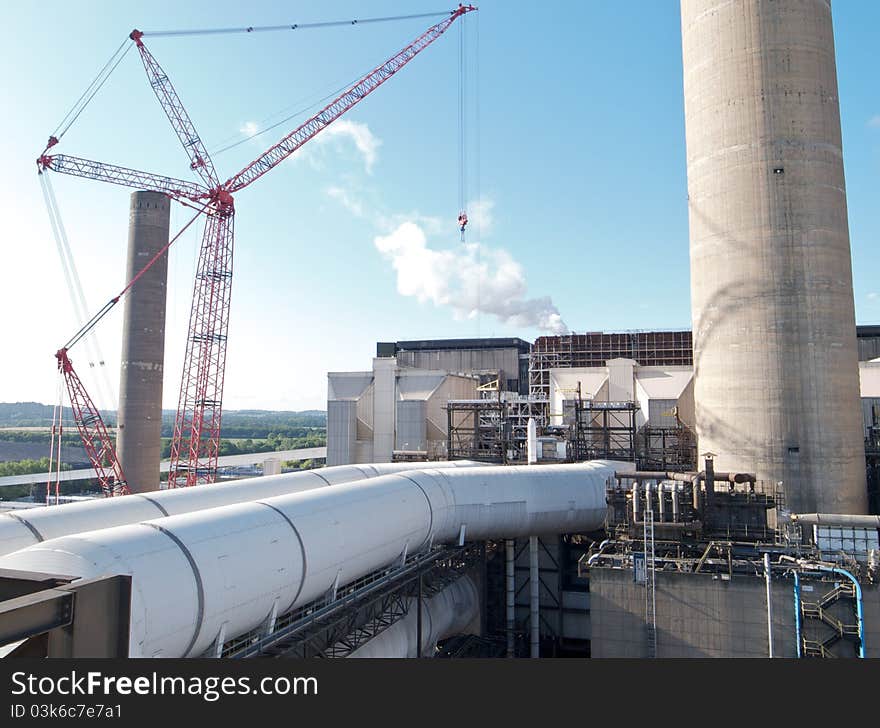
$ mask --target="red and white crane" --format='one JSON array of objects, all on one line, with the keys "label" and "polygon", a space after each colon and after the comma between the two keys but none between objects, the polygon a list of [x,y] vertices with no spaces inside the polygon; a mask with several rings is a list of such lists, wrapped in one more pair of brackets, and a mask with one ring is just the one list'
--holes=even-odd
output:
[{"label": "red and white crane", "polygon": [[[188,486],[215,481],[220,444],[221,419],[233,265],[234,223],[234,195],[270,171],[393,76],[442,35],[458,18],[477,9],[470,5],[461,5],[356,83],[234,175],[221,183],[211,158],[168,77],[144,43],[145,33],[135,29],[129,36],[138,49],[151,86],[189,158],[191,168],[201,182],[188,181],[67,155],[47,153],[59,142],[53,134],[37,162],[40,173],[47,170],[166,194],[169,198],[197,208],[206,218],[195,278],[183,372],[171,447],[169,487]],[[124,475],[101,417],[79,380],[66,352],[105,315],[136,281],[137,277],[114,298],[56,355],[72,401],[76,424],[106,496],[127,493]],[[301,26],[278,26],[270,29],[294,29]]]}]

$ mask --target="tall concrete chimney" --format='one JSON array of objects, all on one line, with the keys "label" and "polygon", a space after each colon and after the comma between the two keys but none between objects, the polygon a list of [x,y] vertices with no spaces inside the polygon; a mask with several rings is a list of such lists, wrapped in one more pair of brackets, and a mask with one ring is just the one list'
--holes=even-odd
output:
[{"label": "tall concrete chimney", "polygon": [[[123,339],[121,362],[117,444],[117,453],[132,493],[158,490],[160,473],[159,466],[161,451],[161,425],[167,274],[167,252],[139,279],[125,300]],[[169,199],[161,193],[138,191],[131,194],[126,281],[131,280],[169,241]]]},{"label": "tall concrete chimney", "polygon": [[781,482],[789,510],[866,513],[867,502],[852,280],[831,7],[827,0],[681,0],[694,346],[696,423],[700,452],[712,451],[717,471],[754,469],[760,479]]}]

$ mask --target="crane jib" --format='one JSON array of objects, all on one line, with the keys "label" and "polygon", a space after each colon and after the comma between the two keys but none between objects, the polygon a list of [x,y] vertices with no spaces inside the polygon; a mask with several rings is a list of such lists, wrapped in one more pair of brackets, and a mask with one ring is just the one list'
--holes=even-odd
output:
[{"label": "crane jib", "polygon": [[[221,185],[209,154],[169,78],[142,40],[146,34],[136,29],[129,35],[139,53],[152,89],[202,184],[66,155],[47,155],[73,121],[69,122],[57,136],[53,134],[37,161],[38,171],[48,170],[140,189],[156,191],[182,203],[196,203],[202,206],[184,229],[205,212],[205,227],[196,272],[187,344],[171,450],[169,487],[188,486],[216,480],[230,305],[234,233],[234,194],[270,171],[393,76],[445,32],[456,19],[478,8],[461,4],[442,21],[430,27],[407,46],[335,98],[320,111]],[[108,496],[127,491],[122,471],[104,424],[67,358],[67,346],[59,351],[59,367],[65,375],[80,435]],[[75,107],[74,121],[124,56],[118,49]],[[156,259],[155,258],[68,343],[72,346],[108,312]],[[350,23],[379,22],[395,18],[375,18]],[[249,27],[246,32],[273,29]],[[291,30],[310,24],[290,25]],[[151,35],[185,34],[169,32]],[[199,32],[226,32],[222,29]],[[104,461],[113,464],[109,471]]]}]

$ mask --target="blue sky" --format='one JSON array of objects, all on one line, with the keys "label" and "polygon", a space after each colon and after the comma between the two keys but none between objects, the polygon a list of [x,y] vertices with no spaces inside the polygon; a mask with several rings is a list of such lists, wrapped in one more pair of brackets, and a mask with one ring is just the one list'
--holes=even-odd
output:
[{"label": "blue sky", "polygon": [[[690,327],[688,243],[679,14],[675,0],[628,2],[527,2],[484,1],[465,29],[469,57],[468,150],[469,243],[481,242],[479,263],[485,267],[478,301],[474,291],[478,259],[474,247],[462,248],[458,238],[458,28],[451,31],[347,115],[341,132],[311,141],[302,152],[237,196],[234,285],[225,399],[226,407],[302,409],[325,406],[327,371],[368,368],[376,341],[428,337],[517,336],[533,339],[554,309],[573,331]],[[0,368],[0,400],[55,400],[54,351],[77,329],[32,161],[71,104],[130,30],[277,24],[429,12],[445,8],[433,1],[183,2],[27,2],[6,5],[0,50],[8,112],[0,119],[5,220],[0,292],[7,346]],[[386,24],[270,34],[145,39],[178,90],[209,150],[237,140],[279,112],[303,108],[392,55],[435,20],[425,19]],[[848,0],[833,5],[858,323],[880,323],[876,198],[880,158],[880,103],[876,83],[880,2]],[[148,86],[137,53],[132,50],[57,150],[181,177],[187,174],[186,159]],[[91,311],[123,287],[129,190],[54,174],[52,180]],[[171,251],[164,406],[176,405],[198,233],[190,232]],[[298,122],[294,121],[214,157],[221,177],[229,177]],[[98,329],[111,390],[117,390],[121,306]],[[88,355],[75,349],[70,355],[83,371]],[[185,211],[175,208],[172,229],[187,220]]]}]

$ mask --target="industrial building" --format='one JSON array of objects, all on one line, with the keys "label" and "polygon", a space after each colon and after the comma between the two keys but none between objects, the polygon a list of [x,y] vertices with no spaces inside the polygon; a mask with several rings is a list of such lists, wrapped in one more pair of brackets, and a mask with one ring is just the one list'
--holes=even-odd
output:
[{"label": "industrial building", "polygon": [[377,343],[377,357],[395,357],[401,367],[459,372],[479,376],[481,385],[497,381],[501,390],[523,394],[528,394],[528,382],[530,343],[518,338],[484,338],[480,339],[456,339],[384,342]]},{"label": "industrial building", "polygon": [[462,339],[434,341],[378,342],[371,372],[328,373],[328,465],[379,462],[390,462],[394,459],[436,460],[446,457],[448,436],[447,403],[451,400],[476,399],[481,390],[500,386],[513,393],[527,388],[529,344],[521,339]]},{"label": "industrial building", "polygon": [[[434,340],[404,344],[377,344],[378,354],[398,353],[398,357],[380,356],[374,359],[374,372],[328,373],[328,462],[335,465],[420,458],[428,459],[463,458],[491,462],[525,462],[526,421],[533,417],[539,425],[540,460],[581,461],[597,457],[635,461],[640,467],[663,469],[694,469],[697,462],[696,417],[690,331],[674,331],[577,334],[539,337],[528,352],[526,341],[489,339],[463,340]],[[880,361],[861,360],[858,365],[862,426],[856,443],[865,448],[868,497],[871,513],[880,511]],[[395,371],[394,416],[385,415],[387,433],[380,456],[374,445],[376,371]],[[529,381],[530,394],[498,388],[504,361],[524,364],[519,382]],[[871,355],[880,346],[879,327],[859,326],[856,330],[863,358]],[[464,365],[453,372],[443,367]]]},{"label": "industrial building", "polygon": [[328,438],[327,465],[341,465],[355,463],[391,462],[396,452],[400,458],[425,460],[430,456],[437,460],[445,453],[446,437],[444,408],[450,399],[476,396],[478,379],[474,376],[421,369],[398,367],[395,357],[378,357],[373,360],[373,371],[364,372],[328,373]]}]

